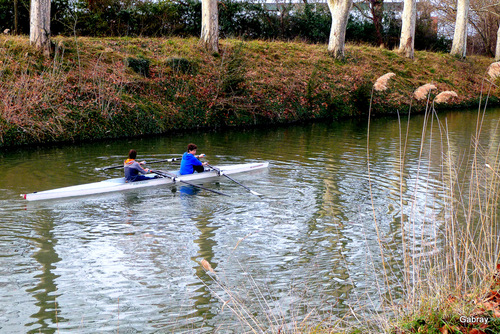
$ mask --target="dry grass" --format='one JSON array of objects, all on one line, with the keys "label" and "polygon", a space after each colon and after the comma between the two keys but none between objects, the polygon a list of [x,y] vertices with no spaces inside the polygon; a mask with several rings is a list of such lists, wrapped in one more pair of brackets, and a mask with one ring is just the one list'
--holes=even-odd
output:
[{"label": "dry grass", "polygon": [[416,89],[413,95],[415,99],[419,101],[424,99],[428,97],[432,90],[436,90],[438,88],[434,85],[428,83],[421,86]]},{"label": "dry grass", "polygon": [[[401,186],[400,200],[401,212],[410,212],[406,218],[402,213],[400,224],[402,240],[401,249],[403,279],[395,290],[394,283],[402,273],[388,264],[396,254],[387,252],[379,236],[380,259],[383,265],[381,286],[389,295],[380,294],[380,298],[386,302],[390,311],[380,322],[380,329],[386,332],[409,333],[450,333],[454,331],[462,333],[482,333],[487,328],[494,333],[498,329],[494,317],[476,305],[486,305],[483,300],[490,301],[493,297],[486,298],[490,292],[500,255],[498,209],[500,202],[500,176],[499,170],[500,146],[491,141],[488,147],[480,146],[485,109],[479,106],[475,133],[471,141],[471,147],[458,149],[450,139],[446,121],[441,119],[436,111],[434,103],[443,103],[458,96],[454,91],[445,91],[438,94],[433,101],[427,99],[425,122],[422,130],[419,160],[416,175],[405,175],[407,134],[401,133],[399,158],[401,185],[413,182],[421,186],[416,187],[413,200],[407,203]],[[444,200],[444,206],[433,202],[432,195],[418,198],[417,191],[430,192],[430,170],[420,167],[421,161],[441,166],[440,184],[432,186],[432,191],[438,190]],[[484,316],[490,320],[490,326],[481,328],[460,322],[460,316]],[[424,85],[415,91],[414,98],[421,100],[428,96],[435,85]],[[417,208],[426,207],[436,207],[436,212],[431,217]],[[401,325],[396,329],[391,325],[393,316]],[[377,234],[380,228],[374,212],[374,222]],[[490,303],[488,309],[495,314],[497,306]],[[493,65],[488,73],[492,78],[497,67]],[[471,153],[465,156],[459,155],[465,148]],[[432,237],[424,231],[435,231]],[[396,290],[402,291],[402,295],[396,294]]]},{"label": "dry grass", "polygon": [[388,86],[387,87],[389,79],[395,76],[395,73],[390,72],[378,78],[375,82],[374,86],[373,86],[375,91],[383,91],[387,90]]},{"label": "dry grass", "polygon": [[354,328],[354,326],[343,319],[333,321],[320,316],[315,308],[304,315],[290,315],[279,307],[270,295],[272,295],[266,287],[256,282],[250,275],[246,286],[231,287],[229,282],[227,282],[219,272],[214,270],[208,261],[204,259],[199,263],[215,284],[210,286],[206,286],[213,296],[219,300],[221,305],[220,310],[221,314],[226,309],[234,315],[241,325],[244,333],[294,334],[356,334],[361,332]]},{"label": "dry grass", "polygon": [[[132,125],[122,121],[126,114],[136,113],[149,121],[138,125],[137,133],[157,133],[174,129],[195,127],[238,126],[253,124],[284,123],[321,117],[338,118],[367,112],[360,107],[361,100],[368,99],[370,92],[364,92],[365,87],[383,73],[391,72],[397,74],[386,96],[378,95],[374,97],[373,113],[394,112],[409,104],[408,97],[417,85],[432,81],[439,91],[454,90],[458,95],[453,104],[470,103],[480,95],[482,73],[490,60],[483,57],[471,57],[465,62],[447,55],[424,52],[417,52],[413,61],[409,60],[392,51],[360,45],[348,45],[346,61],[338,62],[328,56],[326,46],[293,42],[244,41],[229,39],[221,41],[221,54],[213,56],[200,49],[196,38],[185,39],[177,38],[54,38],[58,51],[53,59],[45,59],[31,49],[27,37],[2,36],[0,40],[0,124],[0,145],[36,141],[57,141],[130,135]],[[220,90],[226,78],[223,74],[231,56],[241,44],[243,49],[241,63],[244,80],[241,95],[230,95]],[[123,64],[128,57],[142,57],[150,60],[150,78],[142,77],[129,69]],[[196,65],[196,73],[177,73],[168,64],[168,60],[175,57],[184,58]],[[424,105],[415,104],[414,111],[423,111]],[[86,125],[76,128],[77,123]]]},{"label": "dry grass", "polygon": [[434,102],[437,103],[446,103],[450,101],[450,99],[455,98],[453,97],[457,98],[458,96],[456,92],[452,91],[445,91],[440,93],[435,97]]}]

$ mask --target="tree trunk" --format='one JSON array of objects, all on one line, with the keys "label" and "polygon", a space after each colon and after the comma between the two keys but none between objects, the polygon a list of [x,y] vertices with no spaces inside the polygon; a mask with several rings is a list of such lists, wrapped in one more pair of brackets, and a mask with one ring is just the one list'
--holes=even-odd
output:
[{"label": "tree trunk", "polygon": [[497,37],[495,53],[495,60],[498,61],[500,60],[500,24],[499,27],[497,31]]},{"label": "tree trunk", "polygon": [[42,51],[45,56],[50,56],[50,4],[51,6],[50,0],[31,0],[30,25],[30,44],[35,45],[36,48]]},{"label": "tree trunk", "polygon": [[18,30],[18,0],[14,0],[14,31],[14,35],[18,35],[19,31]]},{"label": "tree trunk", "polygon": [[456,17],[455,30],[453,39],[452,48],[450,54],[464,58],[465,58],[466,54],[467,38],[467,29],[469,6],[469,0],[457,0],[457,13]]},{"label": "tree trunk", "polygon": [[209,51],[214,52],[219,52],[219,45],[218,40],[219,36],[218,13],[217,0],[202,0],[202,21],[201,42]]},{"label": "tree trunk", "polygon": [[353,0],[328,0],[328,5],[331,13],[332,19],[331,31],[330,34],[328,47],[328,51],[335,59],[344,58],[345,42],[346,29],[348,20],[349,12],[352,6]]},{"label": "tree trunk", "polygon": [[377,43],[380,47],[384,47],[383,28],[382,24],[383,14],[383,0],[370,0],[371,10],[374,25],[376,34]]},{"label": "tree trunk", "polygon": [[400,40],[399,52],[405,55],[405,57],[412,59],[414,58],[414,52],[416,16],[416,0],[404,0],[404,7],[402,17],[402,28]]}]

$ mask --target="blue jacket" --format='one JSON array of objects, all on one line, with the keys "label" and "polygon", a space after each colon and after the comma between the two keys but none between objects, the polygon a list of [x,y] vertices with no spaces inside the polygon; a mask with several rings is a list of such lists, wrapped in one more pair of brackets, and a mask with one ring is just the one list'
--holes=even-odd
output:
[{"label": "blue jacket", "polygon": [[199,160],[192,154],[185,152],[183,155],[181,163],[180,172],[181,175],[193,174],[194,170],[193,166],[201,166],[202,164],[200,160]]}]

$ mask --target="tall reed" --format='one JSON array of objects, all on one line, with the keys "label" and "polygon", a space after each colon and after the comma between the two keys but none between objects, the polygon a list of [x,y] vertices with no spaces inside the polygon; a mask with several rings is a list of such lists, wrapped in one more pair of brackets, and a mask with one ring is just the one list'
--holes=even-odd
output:
[{"label": "tall reed", "polygon": [[[407,332],[431,332],[431,318],[436,316],[440,319],[437,325],[442,330],[454,321],[455,329],[467,328],[468,324],[456,322],[460,316],[479,315],[476,305],[489,292],[500,255],[498,210],[500,198],[500,144],[491,140],[487,146],[481,146],[482,135],[495,136],[490,133],[484,135],[482,131],[487,102],[490,95],[492,81],[483,104],[479,106],[475,132],[470,141],[470,147],[457,147],[451,138],[446,118],[438,114],[439,105],[458,95],[452,91],[445,91],[438,94],[432,99],[432,93],[436,86],[429,84],[419,87],[411,98],[422,101],[427,95],[427,101],[420,141],[420,147],[416,175],[409,175],[406,167],[408,130],[405,135],[400,131],[399,171],[401,184],[412,182],[416,185],[410,201],[406,204],[408,197],[400,187],[400,225],[402,240],[400,256],[404,268],[396,269],[388,265],[387,258],[394,258],[394,254],[388,254],[379,237],[379,245],[384,289],[389,295],[379,295],[387,304],[385,319],[379,323],[380,328],[388,332],[394,331],[391,319],[396,318],[400,323],[423,318],[421,326]],[[441,166],[437,183],[430,184],[431,176],[429,167],[423,167],[424,161],[428,166],[432,160],[433,165]],[[489,68],[489,74],[493,81],[498,73],[494,69],[500,68],[496,62]],[[432,195],[437,191],[442,199],[439,204],[435,203]],[[373,222],[378,232],[379,224],[374,213]],[[393,283],[402,275],[397,286]],[[367,147],[368,162],[370,152]],[[425,196],[418,196],[423,192]]]}]

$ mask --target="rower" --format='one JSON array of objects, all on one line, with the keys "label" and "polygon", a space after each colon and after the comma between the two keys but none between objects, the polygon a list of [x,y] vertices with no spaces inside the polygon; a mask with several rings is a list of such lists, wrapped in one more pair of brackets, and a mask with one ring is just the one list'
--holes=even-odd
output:
[{"label": "rower", "polygon": [[144,169],[140,166],[145,162],[138,163],[140,162],[135,161],[137,155],[137,151],[132,148],[129,152],[128,159],[124,161],[124,170],[126,182],[132,182],[152,179],[152,177],[148,177],[140,174],[146,174],[151,171],[148,169]]},{"label": "rower", "polygon": [[202,163],[199,159],[206,156],[203,154],[196,156],[197,146],[194,144],[190,143],[187,148],[187,152],[184,153],[182,158],[180,170],[180,175],[184,175],[193,174],[195,171],[199,173],[204,172],[204,167],[209,163],[207,162]]}]

